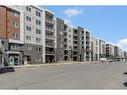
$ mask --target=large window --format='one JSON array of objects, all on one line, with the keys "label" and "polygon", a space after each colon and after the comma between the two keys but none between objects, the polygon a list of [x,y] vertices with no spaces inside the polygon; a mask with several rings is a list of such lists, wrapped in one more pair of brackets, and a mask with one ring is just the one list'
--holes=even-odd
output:
[{"label": "large window", "polygon": [[41,30],[36,28],[36,34],[40,34],[39,35],[41,34]]},{"label": "large window", "polygon": [[40,38],[36,38],[36,43],[40,43],[41,41],[41,39]]},{"label": "large window", "polygon": [[31,36],[26,36],[26,40],[31,40]]},{"label": "large window", "polygon": [[12,38],[17,39],[18,37],[17,33],[12,33]]},{"label": "large window", "polygon": [[12,11],[12,15],[16,17],[19,17],[20,13],[15,11]]},{"label": "large window", "polygon": [[26,5],[26,10],[30,12],[31,12],[31,8],[27,6]]},{"label": "large window", "polygon": [[26,26],[26,30],[29,31],[31,31],[31,27],[30,26]]},{"label": "large window", "polygon": [[17,21],[13,21],[12,24],[13,27],[18,28],[19,26]]},{"label": "large window", "polygon": [[41,21],[37,20],[36,21],[36,25],[41,25]]},{"label": "large window", "polygon": [[36,50],[38,52],[40,52],[41,51],[41,47],[38,47],[37,45]]},{"label": "large window", "polygon": [[31,45],[27,45],[26,48],[26,50],[32,50],[32,46]]},{"label": "large window", "polygon": [[31,21],[31,17],[30,16],[26,16],[26,20],[29,21]]},{"label": "large window", "polygon": [[36,12],[36,16],[41,17],[41,13],[37,11]]},{"label": "large window", "polygon": [[10,44],[10,48],[14,50],[18,50],[19,49],[19,45],[17,44]]}]

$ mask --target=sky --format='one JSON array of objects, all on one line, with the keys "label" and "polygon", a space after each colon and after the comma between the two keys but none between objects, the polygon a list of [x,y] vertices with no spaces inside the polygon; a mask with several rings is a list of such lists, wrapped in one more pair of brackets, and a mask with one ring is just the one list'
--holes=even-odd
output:
[{"label": "sky", "polygon": [[107,42],[113,43],[113,44],[117,45],[124,50],[126,50],[127,52],[127,6],[42,6],[40,7],[46,8],[54,12],[56,17],[60,18],[64,20],[71,26],[77,27],[80,26],[89,30],[94,37],[103,39],[104,40]]}]

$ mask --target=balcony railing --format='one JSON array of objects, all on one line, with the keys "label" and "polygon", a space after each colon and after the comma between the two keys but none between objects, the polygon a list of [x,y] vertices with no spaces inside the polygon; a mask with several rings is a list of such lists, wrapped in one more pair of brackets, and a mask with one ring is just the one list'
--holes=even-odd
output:
[{"label": "balcony railing", "polygon": [[75,36],[79,35],[77,33],[73,33],[74,37]]},{"label": "balcony railing", "polygon": [[50,43],[46,43],[46,47],[54,47],[54,44]]},{"label": "balcony railing", "polygon": [[54,36],[50,35],[46,35],[46,38],[54,40]]},{"label": "balcony railing", "polygon": [[47,26],[46,25],[46,29],[50,31],[54,31],[54,28]]},{"label": "balcony railing", "polygon": [[46,17],[46,21],[53,23],[53,18]]},{"label": "balcony railing", "polygon": [[77,43],[72,44],[75,46],[76,46],[79,44]]},{"label": "balcony railing", "polygon": [[73,48],[73,51],[78,51],[78,48]]},{"label": "balcony railing", "polygon": [[46,54],[55,54],[55,52],[53,51],[46,51]]},{"label": "balcony railing", "polygon": [[86,37],[86,40],[90,40],[90,37]]}]

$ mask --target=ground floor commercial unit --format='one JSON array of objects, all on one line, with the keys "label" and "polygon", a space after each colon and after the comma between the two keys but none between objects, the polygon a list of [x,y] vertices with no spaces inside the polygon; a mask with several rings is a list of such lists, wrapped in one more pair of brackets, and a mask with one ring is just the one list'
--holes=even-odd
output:
[{"label": "ground floor commercial unit", "polygon": [[9,42],[9,40],[7,39],[1,39],[0,48],[0,62],[5,66],[10,66],[19,65],[30,64],[45,63],[44,61],[42,52],[43,52],[42,47],[43,47],[42,45],[26,44],[17,43]]}]

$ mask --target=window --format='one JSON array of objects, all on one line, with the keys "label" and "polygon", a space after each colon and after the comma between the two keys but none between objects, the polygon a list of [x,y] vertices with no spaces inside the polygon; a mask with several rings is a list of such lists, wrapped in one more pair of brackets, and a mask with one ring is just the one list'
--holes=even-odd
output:
[{"label": "window", "polygon": [[12,25],[13,27],[18,28],[19,26],[18,27],[18,22],[14,21],[13,20]]},{"label": "window", "polygon": [[27,31],[31,31],[31,27],[30,26],[26,26]]},{"label": "window", "polygon": [[12,37],[16,39],[18,38],[18,37],[17,33],[12,33]]},{"label": "window", "polygon": [[10,48],[16,50],[19,49],[19,45],[17,44],[11,44],[10,46],[12,47]]},{"label": "window", "polygon": [[71,49],[71,46],[69,46],[69,49]]},{"label": "window", "polygon": [[26,40],[31,40],[31,36],[26,36]]},{"label": "window", "polygon": [[26,5],[26,10],[30,12],[31,12],[31,8],[27,6]]},{"label": "window", "polygon": [[36,43],[40,43],[41,41],[41,39],[40,38],[36,38]]},{"label": "window", "polygon": [[71,29],[69,29],[69,32],[71,32]]},{"label": "window", "polygon": [[12,11],[12,15],[16,17],[19,17],[20,13],[15,11]]},{"label": "window", "polygon": [[63,29],[63,24],[59,24],[59,29]]},{"label": "window", "polygon": [[32,46],[31,45],[27,45],[26,48],[26,50],[32,50]]},{"label": "window", "polygon": [[41,34],[41,30],[36,28],[36,34]]},{"label": "window", "polygon": [[31,17],[30,16],[26,16],[26,20],[29,21],[31,21]]},{"label": "window", "polygon": [[71,38],[71,35],[68,36]]},{"label": "window", "polygon": [[36,25],[41,25],[41,21],[37,20],[36,21]]},{"label": "window", "polygon": [[39,52],[41,51],[41,47],[36,47],[36,51]]},{"label": "window", "polygon": [[41,17],[41,13],[37,11],[36,12],[36,16]]}]

